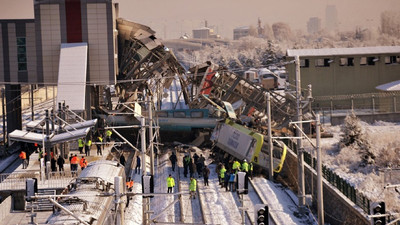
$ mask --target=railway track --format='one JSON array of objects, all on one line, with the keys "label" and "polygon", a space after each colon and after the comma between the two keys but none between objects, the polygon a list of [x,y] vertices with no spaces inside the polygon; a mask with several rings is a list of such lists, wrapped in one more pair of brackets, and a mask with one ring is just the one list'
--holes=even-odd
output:
[{"label": "railway track", "polygon": [[[202,224],[206,224],[205,217],[203,211],[203,204],[200,197],[199,188],[196,188],[197,192],[195,199],[190,199],[190,196],[186,195],[179,195],[180,212],[180,216],[181,220],[179,221],[183,224],[188,223]],[[179,192],[184,192],[189,191],[189,183],[188,179],[190,179],[190,175],[182,179],[181,178],[183,175],[183,166],[182,159],[184,154],[177,152],[175,148],[174,150],[178,160],[177,163],[177,177],[176,175],[178,186]]]}]

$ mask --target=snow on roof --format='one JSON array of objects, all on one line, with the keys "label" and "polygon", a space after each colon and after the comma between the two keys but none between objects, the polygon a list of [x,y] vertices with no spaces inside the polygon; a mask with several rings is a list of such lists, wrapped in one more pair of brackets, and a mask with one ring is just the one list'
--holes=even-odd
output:
[{"label": "snow on roof", "polygon": [[399,54],[400,52],[400,46],[377,46],[375,47],[368,47],[346,48],[336,48],[314,49],[288,49],[287,52],[287,56],[292,56],[292,57],[297,55],[300,56],[329,56],[352,55],[366,55],[371,54],[369,55],[378,54]]}]

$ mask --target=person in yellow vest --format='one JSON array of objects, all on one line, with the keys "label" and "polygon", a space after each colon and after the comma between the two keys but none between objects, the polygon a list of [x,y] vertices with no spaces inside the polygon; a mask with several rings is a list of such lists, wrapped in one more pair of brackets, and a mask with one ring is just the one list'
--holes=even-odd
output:
[{"label": "person in yellow vest", "polygon": [[107,143],[111,141],[112,131],[111,130],[107,130],[106,133],[106,141]]},{"label": "person in yellow vest", "polygon": [[235,160],[232,166],[233,172],[236,174],[239,170],[240,172],[241,163],[240,165],[239,161]]},{"label": "person in yellow vest", "polygon": [[190,192],[190,198],[194,197],[193,198],[194,200],[196,197],[196,191],[197,183],[196,178],[195,180],[192,176],[190,179],[191,179],[189,188]]},{"label": "person in yellow vest", "polygon": [[103,139],[100,134],[97,139],[98,139],[96,144],[97,150],[97,155],[102,155],[102,151],[101,146],[103,144],[101,144],[103,141]]},{"label": "person in yellow vest", "polygon": [[169,174],[169,177],[167,179],[167,185],[168,189],[167,193],[172,193],[172,191],[175,185],[175,181],[171,174]]},{"label": "person in yellow vest", "polygon": [[226,170],[224,165],[222,165],[222,167],[219,172],[220,173],[220,177],[222,181],[221,184],[222,189],[224,187],[224,183]]},{"label": "person in yellow vest", "polygon": [[241,171],[248,173],[249,168],[249,164],[248,164],[246,159],[242,160],[244,161],[242,165]]},{"label": "person in yellow vest", "polygon": [[83,154],[84,142],[80,137],[78,140],[78,146],[80,154]]},{"label": "person in yellow vest", "polygon": [[253,177],[253,164],[254,163],[250,162],[249,167],[250,175],[250,179],[254,178]]},{"label": "person in yellow vest", "polygon": [[85,150],[85,152],[86,156],[90,156],[90,151],[92,143],[91,139],[89,137],[86,143]]}]

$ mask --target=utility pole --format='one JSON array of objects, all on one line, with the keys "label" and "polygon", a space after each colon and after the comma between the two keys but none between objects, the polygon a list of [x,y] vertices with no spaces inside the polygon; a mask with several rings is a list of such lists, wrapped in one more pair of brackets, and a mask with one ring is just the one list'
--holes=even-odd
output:
[{"label": "utility pole", "polygon": [[149,111],[149,140],[150,158],[150,171],[151,175],[155,176],[154,171],[154,155],[153,134],[153,125],[152,108],[152,96],[148,96],[149,108],[148,113]]},{"label": "utility pole", "polygon": [[274,180],[273,175],[274,175],[273,160],[273,147],[272,138],[271,113],[271,103],[270,94],[271,93],[267,92],[267,116],[268,136],[267,136],[269,152],[269,178],[272,182]]},{"label": "utility pole", "polygon": [[297,106],[296,104],[297,112],[297,122],[299,122],[296,136],[298,137],[297,142],[297,146],[298,168],[298,203],[301,210],[305,205],[305,186],[304,163],[304,159],[302,141],[302,108],[301,101],[302,97],[301,90],[300,67],[300,63],[299,56],[295,56],[296,74],[295,72],[296,84],[296,96]]},{"label": "utility pole", "polygon": [[317,157],[317,187],[318,191],[317,195],[318,203],[318,224],[320,225],[324,225],[324,216],[323,195],[323,190],[322,169],[322,159],[320,141],[321,137],[320,130],[320,116],[318,113],[316,116],[316,137]]},{"label": "utility pole", "polygon": [[31,113],[32,121],[34,121],[34,100],[33,93],[34,95],[33,89],[33,85],[30,85],[31,93],[30,92],[31,98]]},{"label": "utility pole", "polygon": [[6,112],[5,111],[5,88],[2,88],[2,111],[3,127],[3,143],[5,147],[6,145],[6,127],[5,122],[6,124],[5,118],[6,120],[5,116]]},{"label": "utility pole", "polygon": [[[146,132],[146,128],[145,117],[141,116],[143,117],[140,117],[141,123],[140,136],[141,134],[141,141],[142,159],[142,176],[146,175],[146,138],[145,134]],[[147,205],[148,200],[147,199],[149,198],[144,198],[143,196],[142,201],[142,212],[143,218],[142,216],[143,224],[147,225],[148,223],[148,213],[147,215],[148,209],[148,203]]]}]

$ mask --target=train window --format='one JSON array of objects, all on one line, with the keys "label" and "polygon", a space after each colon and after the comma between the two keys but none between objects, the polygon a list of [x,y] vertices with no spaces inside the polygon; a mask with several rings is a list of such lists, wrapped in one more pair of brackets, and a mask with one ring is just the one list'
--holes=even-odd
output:
[{"label": "train window", "polygon": [[168,117],[168,113],[166,112],[158,112],[156,113],[158,117]]},{"label": "train window", "polygon": [[203,112],[199,111],[194,111],[196,112],[191,112],[191,118],[202,118],[203,116]]},{"label": "train window", "polygon": [[178,112],[174,112],[173,115],[174,118],[185,118],[186,117],[185,112],[181,111],[176,111]]}]

